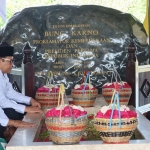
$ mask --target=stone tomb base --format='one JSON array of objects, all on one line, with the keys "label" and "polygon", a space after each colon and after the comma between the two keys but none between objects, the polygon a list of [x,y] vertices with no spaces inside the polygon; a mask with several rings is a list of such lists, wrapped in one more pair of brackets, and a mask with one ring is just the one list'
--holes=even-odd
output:
[{"label": "stone tomb base", "polygon": [[[98,150],[96,149],[103,150],[110,150],[108,149],[115,150],[125,149],[140,150],[149,150],[150,148],[150,122],[141,114],[137,111],[138,115],[138,119],[139,123],[137,128],[135,132],[135,140],[130,140],[128,144],[105,144],[104,145],[102,141],[82,141],[81,140],[79,144],[71,145],[56,145],[51,142],[35,142],[40,133],[40,132],[42,125],[43,116],[40,114],[27,114],[24,119],[24,121],[30,122],[36,124],[36,127],[32,128],[25,128],[27,129],[22,128],[18,128],[14,135],[8,144],[6,148],[6,150],[42,150],[40,149],[49,150],[53,150],[51,149],[60,150],[75,150],[79,149],[86,150]],[[102,97],[98,97],[95,103],[95,107],[92,107],[86,108],[89,114],[93,114],[99,110],[101,106],[106,105],[106,103]],[[132,106],[131,109],[135,109]]]}]

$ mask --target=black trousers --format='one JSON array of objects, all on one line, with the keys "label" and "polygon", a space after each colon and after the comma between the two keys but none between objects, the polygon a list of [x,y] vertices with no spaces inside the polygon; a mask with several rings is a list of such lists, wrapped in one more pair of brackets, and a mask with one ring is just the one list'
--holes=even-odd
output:
[{"label": "black trousers", "polygon": [[4,134],[5,128],[4,127],[0,125],[0,138],[4,138]]},{"label": "black trousers", "polygon": [[146,114],[146,118],[150,121],[150,112],[149,110]]},{"label": "black trousers", "polygon": [[[9,119],[16,120],[22,120],[25,114],[26,113],[23,114],[16,112],[15,109],[11,108],[4,108],[4,110],[3,108],[4,112]],[[4,138],[4,134],[3,134],[6,128],[0,125],[0,138]]]}]

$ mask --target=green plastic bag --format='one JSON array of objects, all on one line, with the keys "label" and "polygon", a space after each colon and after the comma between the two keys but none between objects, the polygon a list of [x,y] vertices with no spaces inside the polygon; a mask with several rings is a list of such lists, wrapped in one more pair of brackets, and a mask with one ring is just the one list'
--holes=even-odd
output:
[{"label": "green plastic bag", "polygon": [[6,148],[7,142],[4,140],[6,139],[0,138],[0,150],[5,150]]}]

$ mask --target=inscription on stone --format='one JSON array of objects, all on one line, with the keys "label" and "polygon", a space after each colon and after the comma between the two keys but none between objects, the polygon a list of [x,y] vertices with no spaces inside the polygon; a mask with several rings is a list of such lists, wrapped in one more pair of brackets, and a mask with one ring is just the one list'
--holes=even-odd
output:
[{"label": "inscription on stone", "polygon": [[64,83],[66,88],[67,94],[70,94],[71,89],[76,84],[81,82],[85,70],[91,71],[91,81],[98,89],[100,94],[102,85],[107,82],[110,82],[111,76],[112,65],[115,65],[117,70],[121,76],[122,81],[125,79],[125,73],[127,50],[128,45],[133,41],[137,47],[137,51],[136,53],[140,64],[146,64],[149,58],[149,52],[147,52],[147,35],[141,23],[129,14],[126,14],[116,10],[99,6],[84,6],[52,5],[54,6],[35,7],[27,8],[16,14],[10,19],[5,27],[0,31],[0,42],[5,41],[14,46],[15,48],[15,67],[20,67],[22,59],[22,51],[23,45],[27,42],[29,42],[32,49],[33,61],[35,69],[35,86],[39,87],[45,84],[47,77],[47,72],[52,71],[54,75],[54,79],[56,84]]}]

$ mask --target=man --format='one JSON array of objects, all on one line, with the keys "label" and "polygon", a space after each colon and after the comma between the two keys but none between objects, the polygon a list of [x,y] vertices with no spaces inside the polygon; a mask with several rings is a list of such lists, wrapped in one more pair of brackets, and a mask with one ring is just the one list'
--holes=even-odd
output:
[{"label": "man", "polygon": [[[9,119],[9,121],[4,123],[2,119],[1,127],[0,125],[1,130],[5,130],[4,129],[2,126],[8,125],[12,125],[16,127],[18,127],[20,122],[20,125],[30,126],[30,125],[33,126],[33,125],[23,122],[19,121],[11,121],[14,120],[22,120],[23,117],[25,113],[43,113],[42,109],[41,111],[41,106],[39,102],[38,102],[34,99],[30,97],[22,95],[23,94],[19,93],[12,88],[12,84],[9,81],[9,77],[8,79],[7,73],[10,73],[12,69],[13,65],[13,57],[14,47],[10,46],[5,42],[4,42],[0,44],[0,106],[3,110],[5,114]],[[0,117],[4,117],[4,113],[0,112]],[[2,114],[3,114],[3,116],[1,116]],[[14,130],[15,132],[15,129]]]}]

